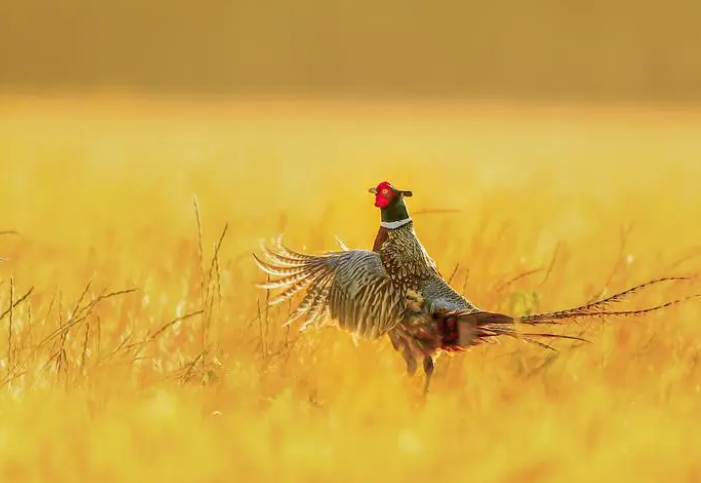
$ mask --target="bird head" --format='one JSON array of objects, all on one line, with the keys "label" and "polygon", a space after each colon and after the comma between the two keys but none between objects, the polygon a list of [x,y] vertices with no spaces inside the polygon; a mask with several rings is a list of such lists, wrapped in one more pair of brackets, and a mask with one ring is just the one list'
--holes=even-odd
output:
[{"label": "bird head", "polygon": [[412,197],[412,191],[400,190],[394,187],[388,181],[383,181],[376,186],[368,190],[370,193],[375,194],[375,207],[383,209],[397,202],[403,197]]}]

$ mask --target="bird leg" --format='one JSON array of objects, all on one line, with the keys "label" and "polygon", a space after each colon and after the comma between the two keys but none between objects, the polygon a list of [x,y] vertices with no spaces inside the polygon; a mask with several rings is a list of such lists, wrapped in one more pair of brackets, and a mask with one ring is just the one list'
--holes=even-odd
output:
[{"label": "bird leg", "polygon": [[434,363],[433,358],[429,355],[424,355],[423,365],[425,376],[424,392],[424,396],[426,396],[428,392],[430,382],[434,369]]},{"label": "bird leg", "polygon": [[390,331],[388,334],[395,350],[401,352],[407,366],[407,372],[411,377],[416,372],[417,366],[416,358],[412,350],[411,345],[407,339],[400,334],[394,331]]}]

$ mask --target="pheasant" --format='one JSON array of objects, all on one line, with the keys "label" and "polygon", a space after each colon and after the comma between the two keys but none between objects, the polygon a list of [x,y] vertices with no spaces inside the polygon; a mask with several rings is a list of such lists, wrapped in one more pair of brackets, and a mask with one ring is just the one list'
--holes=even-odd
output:
[{"label": "pheasant", "polygon": [[274,305],[289,299],[306,290],[303,299],[284,325],[305,318],[302,328],[330,321],[355,338],[377,340],[386,336],[390,339],[394,350],[400,352],[406,363],[407,372],[411,377],[416,372],[418,360],[422,360],[424,375],[424,395],[428,392],[436,356],[440,353],[461,351],[500,336],[511,337],[552,349],[544,340],[549,338],[583,340],[579,337],[543,332],[524,332],[517,330],[517,323],[528,326],[549,325],[583,317],[628,316],[647,314],[687,299],[679,299],[646,309],[630,311],[611,311],[608,306],[648,286],[669,280],[685,280],[689,277],[667,277],[654,279],[603,299],[567,310],[516,317],[482,310],[455,291],[441,275],[436,264],[417,237],[405,200],[413,195],[411,191],[397,189],[386,181],[367,191],[375,195],[375,207],[380,209],[381,221],[372,250],[349,249],[339,240],[341,251],[310,255],[291,250],[283,245],[281,235],[277,240],[277,250],[270,250],[261,242],[261,248],[267,262],[253,254],[255,261],[260,269],[275,278],[257,286],[266,289],[284,289],[268,303]]}]

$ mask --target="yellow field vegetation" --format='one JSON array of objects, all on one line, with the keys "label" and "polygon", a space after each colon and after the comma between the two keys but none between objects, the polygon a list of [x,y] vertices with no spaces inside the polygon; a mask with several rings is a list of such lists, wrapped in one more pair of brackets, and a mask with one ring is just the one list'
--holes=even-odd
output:
[{"label": "yellow field vegetation", "polygon": [[[403,360],[388,341],[358,343],[334,328],[298,332],[298,325],[281,328],[291,306],[265,307],[267,293],[254,285],[266,279],[252,261],[260,239],[270,240],[282,232],[289,247],[314,252],[338,249],[334,235],[351,247],[371,249],[380,216],[367,189],[384,180],[415,193],[408,203],[420,238],[453,286],[482,308],[517,313],[565,308],[657,276],[701,273],[701,112],[632,108],[378,102],[272,101],[185,102],[102,98],[0,98],[0,207],[0,315],[0,482],[264,482],[425,481],[480,482],[701,481],[701,299],[638,319],[592,320],[556,330],[589,338],[590,344],[555,341],[558,353],[510,340],[438,360],[429,398],[421,398],[422,376],[407,377]],[[700,282],[662,284],[623,303],[620,308],[638,308],[701,292]]]}]

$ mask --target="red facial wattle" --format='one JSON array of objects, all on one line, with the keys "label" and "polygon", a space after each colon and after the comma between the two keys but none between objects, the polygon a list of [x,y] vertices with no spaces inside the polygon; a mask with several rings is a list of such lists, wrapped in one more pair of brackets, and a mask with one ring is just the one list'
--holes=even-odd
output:
[{"label": "red facial wattle", "polygon": [[387,207],[390,203],[393,193],[390,182],[384,181],[377,185],[376,189],[376,193],[375,206],[382,209]]},{"label": "red facial wattle", "polygon": [[385,208],[389,205],[389,201],[390,201],[388,197],[380,193],[379,192],[376,196],[375,201],[375,207],[382,208],[380,209]]}]

